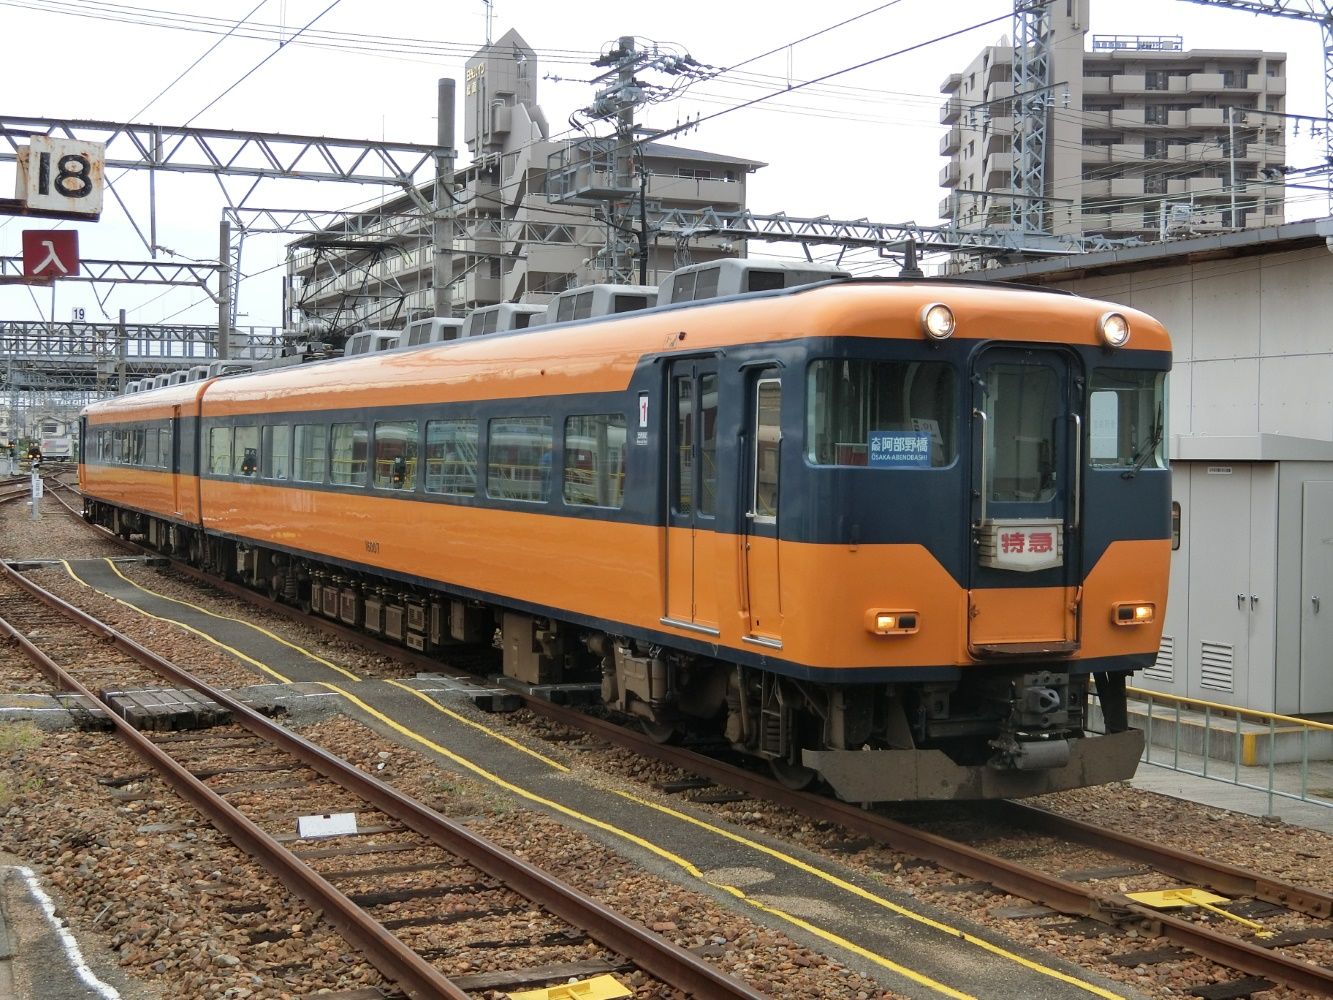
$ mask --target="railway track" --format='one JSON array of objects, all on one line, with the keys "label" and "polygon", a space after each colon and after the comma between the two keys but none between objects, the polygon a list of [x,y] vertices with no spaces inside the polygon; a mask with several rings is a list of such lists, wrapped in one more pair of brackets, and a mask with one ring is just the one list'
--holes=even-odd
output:
[{"label": "railway track", "polygon": [[[1125,861],[1148,866],[1154,872],[1227,897],[1223,905],[1244,911],[1247,903],[1263,904],[1321,922],[1295,927],[1289,919],[1281,936],[1263,937],[1256,922],[1243,920],[1214,926],[1196,918],[1212,912],[1202,907],[1173,914],[1139,903],[1121,893],[1063,878],[921,827],[811,793],[795,791],[754,772],[682,748],[659,744],[647,737],[538,696],[517,692],[530,710],[554,722],[592,733],[598,738],[760,799],[774,802],[818,821],[837,823],[849,831],[1068,916],[1096,922],[1111,932],[1131,928],[1165,942],[1166,948],[1141,953],[1148,960],[1169,961],[1172,948],[1201,956],[1232,970],[1320,995],[1333,995],[1333,971],[1299,956],[1302,943],[1328,938],[1333,894],[1321,892],[1018,803],[1001,803],[985,814],[996,823],[1007,823],[1016,832],[1033,831]],[[286,616],[427,669],[438,669],[440,662],[268,600],[251,591],[185,566],[177,567],[190,576]]]},{"label": "railway track", "polygon": [[[695,997],[723,1000],[759,1000],[763,995],[721,973],[696,956],[630,920],[284,728],[45,591],[6,566],[0,582],[60,615],[175,686],[193,690],[231,715],[233,728],[198,734],[148,736],[126,722],[104,701],[104,708],[118,735],[161,777],[288,888],[317,909],[389,980],[413,997],[467,1000],[470,990],[491,989],[497,984],[557,982],[598,969],[610,972],[634,970],[665,987]],[[480,981],[451,980],[436,967],[441,960],[458,966],[461,946],[417,950],[408,941],[446,923],[460,929],[475,920],[479,933],[499,916],[525,914],[525,925],[534,928],[524,954],[537,956],[539,964]],[[332,848],[314,848],[306,841],[297,852],[279,840],[293,824],[292,805],[309,803],[312,820],[326,812],[329,801],[353,808],[358,828],[393,838],[380,850],[331,838]],[[49,643],[45,629],[29,631],[0,622],[0,629],[22,647],[56,686],[94,700],[97,696],[75,674],[87,677],[87,664],[62,664],[71,646],[65,637]],[[373,862],[354,876],[387,886],[379,891],[348,895],[337,886],[349,873],[322,875],[319,862],[355,852]],[[380,920],[371,910],[385,906],[408,907],[424,899],[430,910],[401,919]],[[412,888],[392,888],[394,875],[413,874]],[[244,811],[227,798],[245,792],[246,806]],[[587,940],[598,945],[596,959],[587,961]],[[434,906],[441,899],[467,902],[461,907]],[[573,953],[586,956],[580,964],[569,961]],[[407,867],[398,860],[407,855],[416,859]],[[0,612],[16,611],[16,603],[7,603]]]}]

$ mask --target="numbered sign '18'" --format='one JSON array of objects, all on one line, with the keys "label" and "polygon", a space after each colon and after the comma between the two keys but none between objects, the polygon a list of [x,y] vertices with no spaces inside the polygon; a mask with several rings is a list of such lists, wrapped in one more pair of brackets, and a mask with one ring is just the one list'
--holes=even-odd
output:
[{"label": "numbered sign '18'", "polygon": [[105,144],[45,136],[32,136],[27,151],[21,151],[17,196],[24,199],[29,208],[99,215],[102,209]]}]

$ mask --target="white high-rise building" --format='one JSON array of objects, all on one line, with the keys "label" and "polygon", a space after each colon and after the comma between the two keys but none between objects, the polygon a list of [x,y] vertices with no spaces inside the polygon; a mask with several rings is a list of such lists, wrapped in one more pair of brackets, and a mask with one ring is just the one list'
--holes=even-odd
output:
[{"label": "white high-rise building", "polygon": [[[1050,7],[1050,63],[1043,219],[1046,232],[1152,240],[1195,232],[1275,225],[1283,221],[1285,54],[1253,50],[1185,50],[1178,36],[1093,36],[1091,50],[1085,51],[1088,0]],[[940,118],[948,128],[939,151],[949,158],[939,177],[948,194],[940,203],[940,217],[965,229],[1007,228],[1014,199],[1011,187],[1013,137],[1024,122],[1013,117],[1012,48],[1006,41],[983,50],[963,72],[949,75],[940,90],[947,95]]]}]

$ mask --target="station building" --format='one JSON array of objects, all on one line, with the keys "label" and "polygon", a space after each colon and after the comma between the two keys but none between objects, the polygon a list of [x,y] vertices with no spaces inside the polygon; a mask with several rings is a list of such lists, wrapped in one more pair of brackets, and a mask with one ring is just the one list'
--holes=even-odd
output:
[{"label": "station building", "polygon": [[1004,267],[985,273],[995,280],[1052,286],[1142,309],[1164,322],[1173,339],[1174,365],[1169,378],[1167,428],[1172,474],[1174,534],[1171,584],[1163,638],[1156,664],[1135,682],[1158,691],[1269,712],[1301,715],[1333,712],[1333,391],[1333,345],[1326,318],[1333,314],[1333,217]]},{"label": "station building", "polygon": [[[1111,239],[1161,240],[1171,236],[1278,225],[1283,221],[1284,193],[1280,172],[1285,163],[1286,54],[1254,50],[1184,50],[1180,36],[1093,36],[1091,51],[1085,51],[1089,0],[1049,6],[1050,93],[1041,98],[1048,112],[1045,161],[1046,231],[1055,234],[1103,235]],[[944,79],[940,120],[947,128],[939,152],[949,158],[939,177],[947,193],[938,207],[941,218],[964,229],[1007,227],[1013,202],[1011,183],[1014,129],[1023,127],[1013,112],[1012,47],[1007,40],[982,50],[967,68]]]}]

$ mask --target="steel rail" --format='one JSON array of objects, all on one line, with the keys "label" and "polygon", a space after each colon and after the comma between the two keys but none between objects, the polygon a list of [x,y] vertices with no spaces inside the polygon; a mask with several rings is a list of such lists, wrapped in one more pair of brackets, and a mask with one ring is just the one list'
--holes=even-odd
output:
[{"label": "steel rail", "polygon": [[1333,893],[1294,885],[1199,855],[1057,814],[1042,808],[1010,800],[998,805],[1009,814],[1006,818],[1016,824],[1076,841],[1131,860],[1140,861],[1182,880],[1203,885],[1229,895],[1250,896],[1316,917],[1327,918],[1333,915]]},{"label": "steel rail", "polygon": [[[274,723],[230,695],[203,682],[23,577],[2,563],[5,574],[38,599],[107,638],[112,644],[179,685],[190,687],[228,710],[237,724],[286,751],[318,773],[342,785],[424,837],[589,934],[596,941],[676,989],[703,1000],[767,1000],[766,996],[714,968],[707,962],[505,850],[489,842],[285,728]],[[205,791],[182,792],[209,815],[226,824],[223,832],[240,837],[237,844],[267,863],[270,857],[288,859],[275,871],[291,890],[329,913],[332,921],[366,952],[379,970],[414,996],[467,1000],[467,996],[333,887],[300,862],[226,802],[199,783]],[[119,731],[132,733],[152,750],[135,749],[156,766],[171,759],[108,709]],[[196,780],[178,765],[169,769],[172,783]],[[69,685],[90,698],[95,696],[66,674]]]},{"label": "steel rail", "polygon": [[[120,737],[149,765],[158,771],[173,789],[203,813],[211,823],[276,876],[285,887],[323,913],[348,941],[359,947],[378,970],[417,999],[468,1000],[468,996],[328,882],[111,709],[92,692],[4,620],[0,618],[0,632],[14,640],[54,683],[101,705]],[[49,606],[107,638],[147,666],[157,668],[167,663],[147,650],[27,580],[3,563],[4,575]]]},{"label": "steel rail", "polygon": [[[1333,995],[1333,970],[1287,957],[1248,942],[1132,902],[1123,896],[1101,893],[870,812],[856,806],[811,793],[795,791],[761,775],[672,746],[659,744],[619,726],[535,696],[520,694],[529,709],[552,720],[592,732],[607,741],[657,759],[820,820],[835,822],[885,845],[989,883],[1006,892],[1039,902],[1067,915],[1084,916],[1117,926],[1130,922],[1157,929],[1164,938],[1196,954],[1231,968],[1322,995]],[[1286,892],[1289,900],[1315,896],[1312,892],[1265,879],[1270,890]]]},{"label": "steel rail", "polygon": [[[1333,970],[1290,959],[1241,940],[1137,904],[1123,896],[1094,891],[825,796],[795,791],[759,774],[679,748],[653,742],[636,732],[512,688],[530,710],[565,725],[591,732],[610,742],[820,820],[831,820],[887,846],[987,882],[1009,893],[1047,905],[1063,914],[1089,917],[1111,925],[1135,922],[1159,930],[1165,938],[1193,952],[1237,970],[1333,996]],[[352,630],[316,615],[306,615],[249,590],[173,560],[173,565],[202,581],[326,631],[428,669],[439,669],[440,661]],[[1316,916],[1320,905],[1316,892],[1236,870],[1240,878],[1273,893],[1285,893],[1285,905],[1295,908],[1298,901],[1312,902]],[[1203,870],[1208,860],[1185,854]],[[1218,869],[1219,887],[1227,874]]]}]

